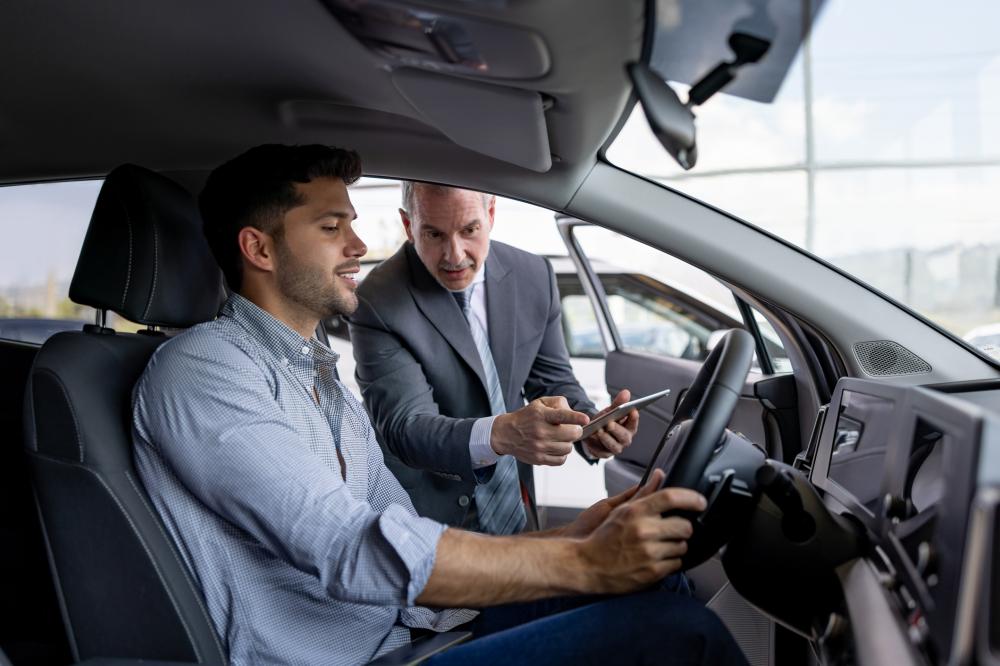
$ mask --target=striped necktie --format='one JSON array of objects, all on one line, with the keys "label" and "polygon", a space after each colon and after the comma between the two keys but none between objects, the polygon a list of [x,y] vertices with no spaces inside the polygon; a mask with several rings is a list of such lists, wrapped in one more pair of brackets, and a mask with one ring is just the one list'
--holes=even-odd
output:
[{"label": "striped necktie", "polygon": [[[491,534],[512,534],[522,531],[526,523],[526,513],[521,497],[516,461],[513,457],[504,455],[498,458],[493,475],[489,482],[476,485],[475,496],[480,531]],[[483,367],[492,415],[507,413],[496,366],[488,343],[488,334],[479,318],[471,313],[471,296],[478,283],[473,283],[466,291],[451,292],[466,318]]]}]

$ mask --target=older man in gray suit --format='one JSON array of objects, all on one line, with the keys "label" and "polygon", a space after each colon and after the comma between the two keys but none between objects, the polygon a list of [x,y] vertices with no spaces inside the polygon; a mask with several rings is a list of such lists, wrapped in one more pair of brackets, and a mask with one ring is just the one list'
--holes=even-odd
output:
[{"label": "older man in gray suit", "polygon": [[[350,320],[358,383],[386,454],[386,462],[410,494],[419,513],[455,525],[496,534],[510,534],[535,525],[532,465],[562,465],[576,442],[579,453],[590,462],[618,453],[630,443],[639,421],[635,410],[622,423],[612,423],[581,443],[581,429],[597,411],[572,373],[562,333],[559,297],[552,269],[545,259],[489,239],[495,215],[495,198],[481,193],[419,183],[404,183],[401,216],[408,240],[396,253],[372,271],[358,289],[359,307]],[[630,399],[624,390],[612,401],[612,408]]]}]

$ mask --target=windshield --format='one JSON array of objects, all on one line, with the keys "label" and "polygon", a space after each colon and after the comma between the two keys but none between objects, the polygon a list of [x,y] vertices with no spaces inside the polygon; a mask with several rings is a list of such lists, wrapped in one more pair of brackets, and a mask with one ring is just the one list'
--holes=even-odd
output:
[{"label": "windshield", "polygon": [[[699,162],[689,173],[677,166],[653,137],[638,105],[606,155],[610,162],[716,206],[811,251],[903,303],[998,359],[995,340],[975,333],[1000,319],[1000,56],[995,26],[1000,25],[1000,4],[992,0],[958,0],[946,4],[924,0],[828,0],[771,105],[718,94],[696,110]],[[672,82],[682,99],[686,99],[686,87]]]}]

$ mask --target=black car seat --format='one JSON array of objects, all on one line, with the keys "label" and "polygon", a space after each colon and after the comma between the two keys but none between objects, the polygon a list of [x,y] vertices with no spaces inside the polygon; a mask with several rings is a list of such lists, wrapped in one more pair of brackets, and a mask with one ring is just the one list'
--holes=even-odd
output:
[{"label": "black car seat", "polygon": [[25,401],[25,440],[47,549],[73,657],[78,660],[101,657],[155,660],[223,665],[227,658],[208,616],[197,585],[164,530],[137,477],[132,463],[131,392],[156,347],[166,339],[157,327],[182,328],[214,318],[224,296],[222,278],[202,234],[200,219],[192,195],[171,180],[142,168],[127,164],[110,172],[100,192],[70,288],[70,299],[104,313],[109,310],[150,329],[136,334],[117,333],[101,324],[54,335],[40,348],[30,372]]}]

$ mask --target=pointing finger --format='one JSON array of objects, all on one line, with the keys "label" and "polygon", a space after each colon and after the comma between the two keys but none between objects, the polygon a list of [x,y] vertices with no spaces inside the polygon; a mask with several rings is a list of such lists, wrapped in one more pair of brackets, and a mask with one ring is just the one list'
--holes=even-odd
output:
[{"label": "pointing finger", "polygon": [[589,418],[586,414],[569,409],[549,409],[544,412],[544,417],[547,423],[555,425],[565,424],[583,426],[589,424]]},{"label": "pointing finger", "polygon": [[545,396],[538,399],[540,403],[548,407],[558,409],[569,409],[569,404],[564,396]]}]

